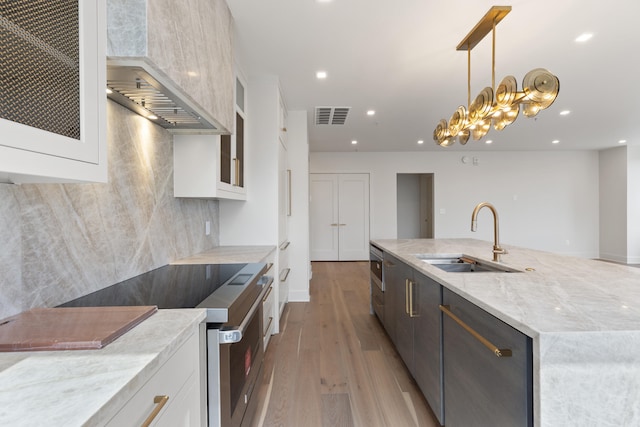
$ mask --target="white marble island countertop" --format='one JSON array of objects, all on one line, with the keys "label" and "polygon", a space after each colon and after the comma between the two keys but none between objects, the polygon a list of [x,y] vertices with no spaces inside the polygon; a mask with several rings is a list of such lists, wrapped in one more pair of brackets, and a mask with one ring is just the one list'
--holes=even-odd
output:
[{"label": "white marble island countertop", "polygon": [[205,309],[179,309],[175,310],[160,310],[149,318],[102,349],[88,350],[0,353],[0,426],[63,426],[104,425],[133,395],[198,327],[205,317]]},{"label": "white marble island countertop", "polygon": [[640,269],[601,261],[561,256],[539,251],[503,245],[509,253],[502,256],[502,264],[523,271],[519,273],[448,273],[419,259],[415,254],[465,254],[490,262],[492,258],[492,243],[470,239],[417,239],[413,240],[372,240],[373,243],[527,335],[533,339],[534,389],[534,420],[536,426],[640,426],[640,290]]}]

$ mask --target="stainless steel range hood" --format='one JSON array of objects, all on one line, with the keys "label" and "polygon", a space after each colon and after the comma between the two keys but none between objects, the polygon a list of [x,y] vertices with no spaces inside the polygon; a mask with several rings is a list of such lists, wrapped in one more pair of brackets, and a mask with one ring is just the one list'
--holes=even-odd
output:
[{"label": "stainless steel range hood", "polygon": [[196,132],[213,133],[223,127],[189,96],[145,58],[131,58],[107,57],[107,97],[146,118],[175,133],[192,133]]}]

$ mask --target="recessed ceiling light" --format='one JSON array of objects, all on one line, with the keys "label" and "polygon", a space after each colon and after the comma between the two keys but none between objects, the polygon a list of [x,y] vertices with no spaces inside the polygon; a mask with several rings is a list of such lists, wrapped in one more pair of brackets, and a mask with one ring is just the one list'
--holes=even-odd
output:
[{"label": "recessed ceiling light", "polygon": [[561,141],[557,140],[553,140],[552,142],[553,144],[557,144]]},{"label": "recessed ceiling light", "polygon": [[375,110],[368,110],[366,114],[370,116],[376,115],[375,114]]},{"label": "recessed ceiling light", "polygon": [[559,113],[561,115],[566,115],[570,114],[571,111],[569,110],[564,110]]},{"label": "recessed ceiling light", "polygon": [[187,75],[191,77],[195,77],[198,76],[198,73],[194,71],[187,71]]},{"label": "recessed ceiling light", "polygon": [[357,140],[353,140],[350,142],[354,145],[355,145],[359,142]]},{"label": "recessed ceiling light", "polygon": [[327,72],[325,71],[319,71],[316,73],[316,77],[319,79],[326,79],[327,77]]},{"label": "recessed ceiling light", "polygon": [[424,140],[418,140],[417,143],[419,144],[423,144],[424,142]]},{"label": "recessed ceiling light", "polygon": [[486,144],[490,144],[494,141],[491,140],[488,140],[487,139]]},{"label": "recessed ceiling light", "polygon": [[627,141],[623,139],[618,141],[620,144],[623,144],[627,142]]},{"label": "recessed ceiling light", "polygon": [[591,33],[583,33],[574,40],[577,42],[585,42],[589,40],[593,37],[593,34]]}]

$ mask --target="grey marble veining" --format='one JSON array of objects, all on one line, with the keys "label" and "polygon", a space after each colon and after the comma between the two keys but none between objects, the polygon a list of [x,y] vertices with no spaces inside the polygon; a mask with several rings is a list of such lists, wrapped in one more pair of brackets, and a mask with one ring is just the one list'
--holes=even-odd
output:
[{"label": "grey marble veining", "polygon": [[107,0],[107,56],[126,56],[141,57],[147,55],[147,15],[146,0]]},{"label": "grey marble veining", "polygon": [[[7,274],[2,277],[0,292],[0,319],[33,307],[50,307],[167,264],[172,260],[219,246],[218,201],[177,199],[173,197],[173,183],[172,136],[162,128],[118,105],[108,101],[109,180],[107,184],[59,184],[0,186],[0,234],[3,238],[3,250],[0,256],[0,265],[7,265]],[[206,220],[211,221],[212,231],[211,236],[205,236],[204,229]]]},{"label": "grey marble veining", "polygon": [[510,252],[501,258],[504,264],[522,271],[518,273],[447,273],[420,260],[415,254],[465,254],[491,261],[492,243],[469,239],[377,240],[373,242],[433,279],[531,337],[533,341],[534,425],[539,426],[623,426],[640,425],[640,411],[637,404],[640,399],[640,269],[606,262],[562,256],[523,248],[504,246]]},{"label": "grey marble veining", "polygon": [[16,196],[16,186],[9,184],[0,184],[0,240],[1,244],[0,251],[0,318],[5,317],[2,312],[12,314],[20,311],[23,305],[22,278],[21,262],[22,258],[21,230],[21,218]]}]

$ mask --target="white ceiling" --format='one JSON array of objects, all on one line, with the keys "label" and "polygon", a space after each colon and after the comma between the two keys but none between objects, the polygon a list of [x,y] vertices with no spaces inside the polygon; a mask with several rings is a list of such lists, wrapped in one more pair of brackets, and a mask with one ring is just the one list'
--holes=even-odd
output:
[{"label": "white ceiling", "polygon": [[[519,89],[524,75],[534,68],[546,68],[560,78],[560,92],[554,104],[533,119],[520,115],[515,123],[500,132],[492,129],[482,140],[445,148],[436,145],[431,136],[439,119],[449,119],[458,105],[467,105],[467,52],[455,50],[457,46],[495,2],[484,0],[335,0],[322,4],[315,0],[227,0],[237,26],[236,48],[242,68],[249,74],[274,74],[279,76],[283,94],[289,110],[307,110],[311,151],[403,151],[601,149],[620,145],[618,141],[624,139],[629,145],[640,144],[640,24],[640,0],[516,0],[499,5],[512,5],[512,10],[496,28],[496,84],[507,75],[515,75]],[[491,38],[489,34],[471,53],[471,99],[486,86],[491,86]],[[343,126],[314,125],[314,111],[317,106],[352,107],[346,122]],[[594,33],[587,43],[576,43],[575,38],[585,32]],[[328,74],[327,80],[316,80],[315,72],[324,69]],[[365,115],[368,108],[377,111],[373,117]],[[571,110],[570,115],[560,116],[562,110]]]}]

